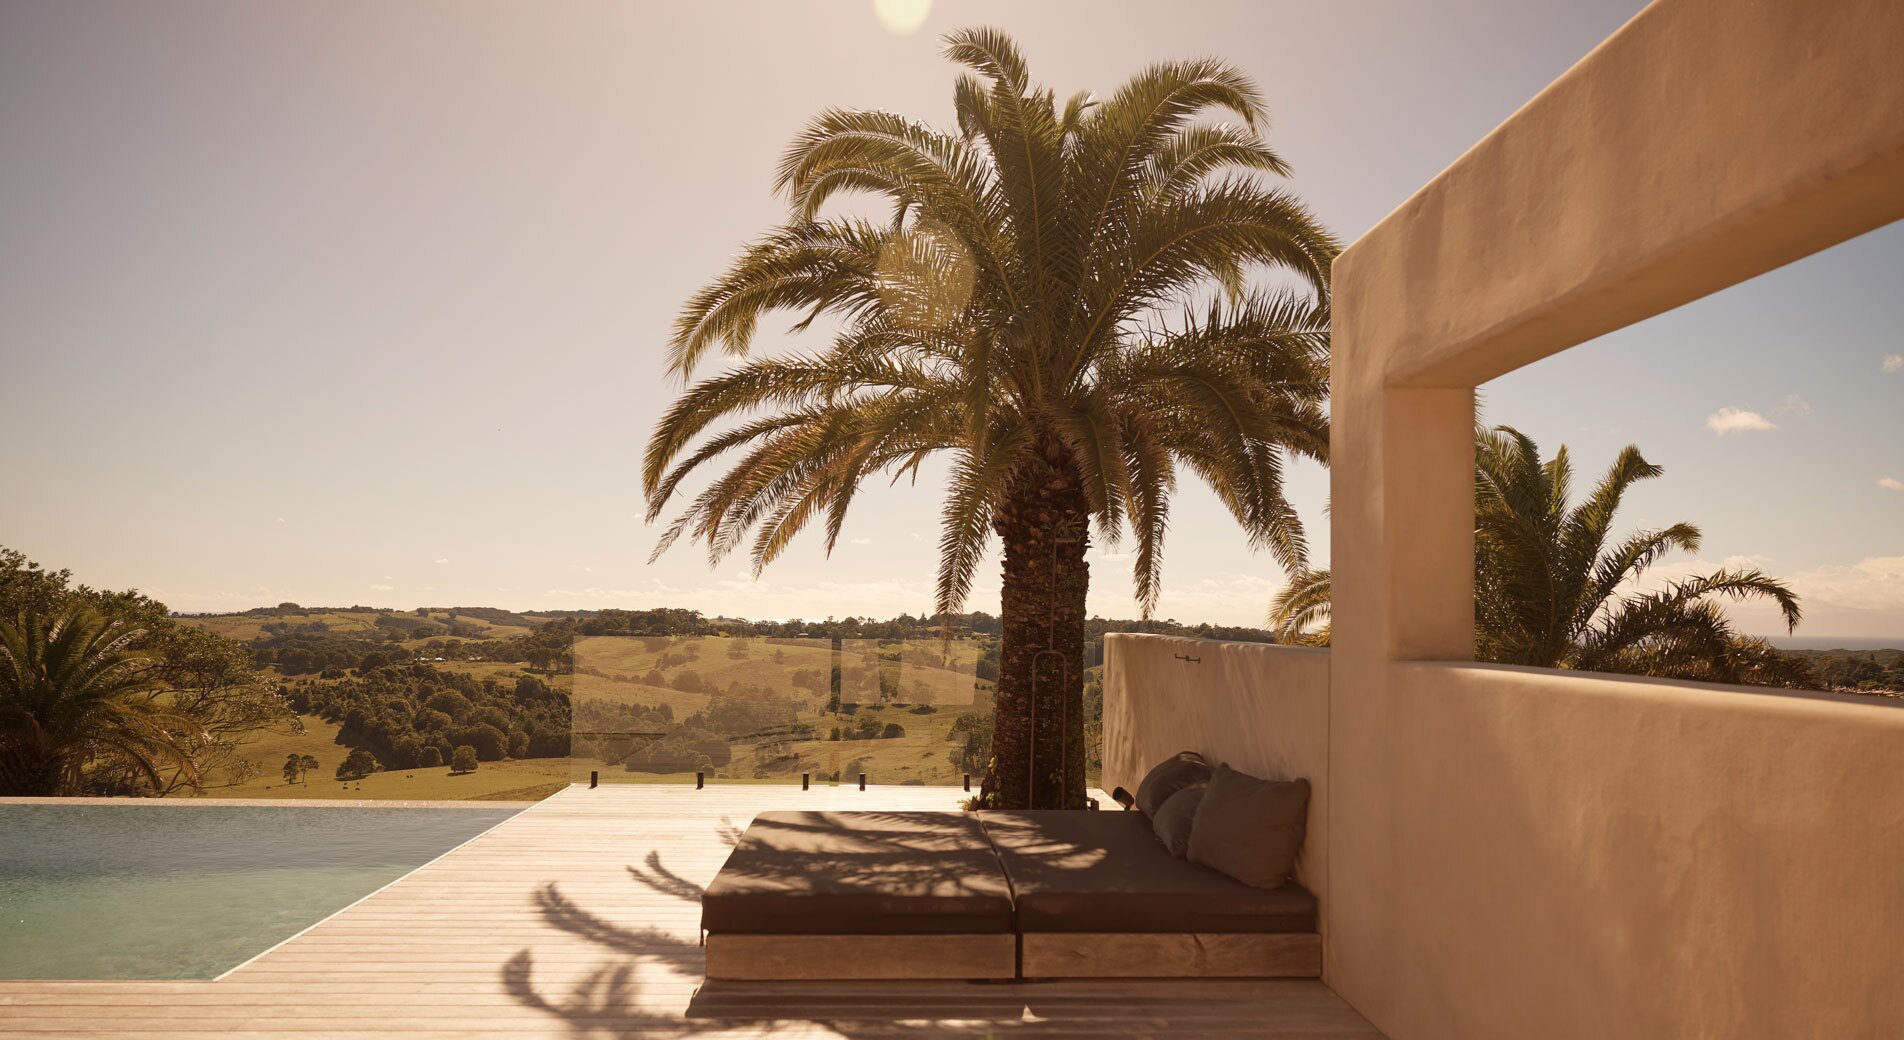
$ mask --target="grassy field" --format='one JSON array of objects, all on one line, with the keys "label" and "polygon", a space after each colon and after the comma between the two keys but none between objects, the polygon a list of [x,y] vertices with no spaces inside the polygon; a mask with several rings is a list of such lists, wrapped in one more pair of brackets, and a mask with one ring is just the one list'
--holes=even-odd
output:
[{"label": "grassy field", "polygon": [[[339,782],[333,773],[348,751],[334,741],[340,727],[315,716],[304,716],[304,734],[269,734],[245,748],[245,756],[259,763],[264,772],[239,785],[208,787],[207,796],[226,798],[423,800],[539,800],[568,784],[572,771],[567,758],[537,759],[484,763],[473,773],[452,776],[447,767],[379,772],[358,781]],[[285,758],[291,753],[310,754],[320,765],[299,784],[287,784],[280,771]]]},{"label": "grassy field", "polygon": [[242,642],[248,642],[262,636],[265,624],[286,623],[296,626],[321,621],[336,635],[360,638],[377,638],[381,633],[375,622],[377,614],[373,612],[321,611],[307,615],[225,615],[181,618],[180,621]]},{"label": "grassy field", "polygon": [[[577,695],[584,695],[581,680],[611,681],[630,680],[619,685],[642,686],[654,700],[674,704],[678,718],[683,706],[664,696],[681,672],[692,671],[710,688],[724,690],[735,683],[803,701],[825,701],[824,680],[835,663],[831,644],[824,640],[711,637],[635,637],[599,636],[577,638],[573,652],[578,678]],[[840,653],[841,699],[846,704],[879,702],[882,686],[893,691],[893,699],[910,704],[971,705],[982,692],[974,671],[984,648],[973,641],[905,640],[899,641],[845,640]],[[823,680],[817,688],[795,686],[796,672],[816,672]],[[655,671],[665,680],[659,687],[642,681]]]},{"label": "grassy field", "polygon": [[[375,611],[329,610],[300,614],[274,615],[220,615],[184,617],[180,621],[241,641],[249,641],[264,636],[264,625],[283,623],[296,627],[321,621],[335,636],[380,639],[389,631],[377,625],[377,619],[384,614]],[[392,617],[432,621],[447,626],[453,624],[477,629],[476,639],[507,638],[529,634],[533,629],[529,626],[498,623],[474,616],[458,613],[453,620],[448,609],[429,609],[422,616],[413,611],[395,612]],[[412,648],[421,647],[428,639],[418,639],[396,644]]]},{"label": "grassy field", "polygon": [[[714,697],[785,700],[816,739],[774,741],[755,734],[729,740],[730,760],[716,767],[713,779],[749,782],[796,782],[802,772],[852,783],[862,771],[876,784],[958,784],[961,774],[950,757],[965,738],[949,734],[960,714],[989,710],[992,683],[975,678],[985,644],[972,640],[845,640],[837,653],[825,638],[694,636],[600,636],[576,638],[573,647],[574,674],[544,678],[571,693],[575,704],[593,700],[668,706],[677,725],[704,710]],[[347,783],[332,778],[347,749],[335,743],[339,726],[307,716],[303,735],[270,735],[246,749],[263,773],[240,784],[212,789],[219,796],[286,798],[445,799],[541,797],[598,769],[606,782],[690,783],[694,775],[629,772],[619,761],[548,759],[485,763],[473,774],[452,777],[447,768],[385,772]],[[231,615],[187,619],[200,626],[242,642],[260,638],[265,624],[321,622],[337,636],[380,639],[376,611],[315,611],[307,615]],[[443,660],[434,666],[507,683],[525,672],[525,665]],[[455,620],[496,639],[524,634],[531,629],[458,613]],[[321,766],[301,784],[287,784],[279,768],[292,753],[313,756]],[[844,740],[867,718],[877,720],[878,737]],[[830,675],[839,667],[839,710],[830,710]],[[441,623],[451,622],[448,609],[428,609],[422,617]],[[419,651],[426,640],[409,640],[393,645]],[[904,729],[903,737],[882,736],[893,722]],[[829,739],[836,726],[844,739]]]},{"label": "grassy field", "polygon": [[[864,706],[844,712],[801,711],[799,721],[813,726],[816,738],[759,745],[744,739],[731,742],[732,760],[713,771],[717,779],[797,781],[801,773],[842,777],[841,782],[854,782],[859,772],[866,772],[872,784],[957,784],[961,775],[949,756],[961,745],[948,737],[955,721],[965,711],[989,710],[989,706],[960,706],[919,713],[912,705]],[[627,770],[622,764],[590,758],[572,759],[575,779],[585,781],[590,770],[601,771],[603,782],[640,783],[692,781],[692,773],[658,774]],[[832,729],[853,730],[862,718],[873,718],[882,731],[888,723],[897,723],[905,730],[903,737],[829,740]]]}]

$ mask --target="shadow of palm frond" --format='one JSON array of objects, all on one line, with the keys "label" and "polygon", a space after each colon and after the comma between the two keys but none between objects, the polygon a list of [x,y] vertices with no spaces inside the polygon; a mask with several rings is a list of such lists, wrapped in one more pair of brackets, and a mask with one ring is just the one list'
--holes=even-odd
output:
[{"label": "shadow of palm frond", "polygon": [[572,986],[566,999],[557,1003],[538,991],[533,980],[534,966],[532,953],[523,949],[502,967],[502,980],[506,992],[523,1005],[546,1013],[565,1023],[573,1036],[639,1038],[688,1036],[725,1026],[719,1022],[693,1022],[680,1016],[644,1010],[640,1005],[634,964],[607,965],[584,976]]},{"label": "shadow of palm frond", "polygon": [[723,815],[717,828],[717,836],[722,843],[731,849],[739,846],[743,833],[743,828],[738,827],[734,824],[731,816]]},{"label": "shadow of palm frond", "polygon": [[536,903],[545,921],[553,927],[619,953],[636,957],[651,957],[677,968],[699,973],[704,962],[702,953],[698,944],[652,928],[643,927],[631,928],[613,923],[578,906],[561,893],[557,885],[551,882],[536,893]]},{"label": "shadow of palm frond", "polygon": [[633,879],[657,892],[688,902],[700,903],[705,893],[704,887],[671,872],[663,865],[658,851],[651,851],[646,858],[647,870],[632,865],[625,868]]}]

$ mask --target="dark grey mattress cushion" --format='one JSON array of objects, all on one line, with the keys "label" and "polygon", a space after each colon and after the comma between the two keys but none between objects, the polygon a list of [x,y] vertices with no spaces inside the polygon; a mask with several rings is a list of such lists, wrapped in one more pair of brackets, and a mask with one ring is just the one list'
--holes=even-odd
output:
[{"label": "dark grey mattress cushion", "polygon": [[1020,932],[1211,932],[1244,933],[1312,932],[1316,927],[1316,901],[1310,893],[1294,883],[1270,890],[1251,887],[1217,872],[1171,856],[1153,834],[1150,821],[1137,813],[1050,810],[978,813],[1000,857],[1015,894]]},{"label": "dark grey mattress cushion", "polygon": [[703,928],[712,933],[765,934],[986,934],[1012,932],[1012,903],[1003,870],[975,815],[961,812],[800,812],[763,812],[756,817],[703,897]]},{"label": "dark grey mattress cushion", "polygon": [[1196,784],[1178,791],[1165,801],[1151,818],[1153,833],[1175,859],[1184,859],[1187,853],[1196,811],[1208,784]]},{"label": "dark grey mattress cushion", "polygon": [[1153,816],[1169,797],[1185,787],[1209,781],[1213,768],[1196,752],[1184,751],[1153,767],[1141,781],[1135,796],[1136,808],[1147,816]]},{"label": "dark grey mattress cushion", "polygon": [[1259,779],[1219,765],[1197,809],[1188,847],[1188,859],[1193,863],[1208,867],[1256,888],[1273,889],[1288,882],[1303,842],[1310,788],[1306,779],[1282,781]]}]

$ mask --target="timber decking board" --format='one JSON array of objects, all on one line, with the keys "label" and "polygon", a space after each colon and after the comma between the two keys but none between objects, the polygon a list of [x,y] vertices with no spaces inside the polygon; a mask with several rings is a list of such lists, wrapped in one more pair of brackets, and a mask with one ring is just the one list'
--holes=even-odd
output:
[{"label": "timber decking board", "polygon": [[730,840],[760,811],[775,809],[951,810],[964,792],[944,788],[723,786],[717,782],[702,791],[687,785],[575,785],[213,982],[0,981],[0,1035],[15,1040],[137,1037],[143,1040],[492,1040],[541,1037],[598,1040],[658,1037],[875,1038],[942,1035],[1106,1038],[1176,1036],[1380,1040],[1380,1034],[1322,983],[1312,980],[1076,980],[1024,983],[908,982],[705,982],[697,894],[725,862]]}]

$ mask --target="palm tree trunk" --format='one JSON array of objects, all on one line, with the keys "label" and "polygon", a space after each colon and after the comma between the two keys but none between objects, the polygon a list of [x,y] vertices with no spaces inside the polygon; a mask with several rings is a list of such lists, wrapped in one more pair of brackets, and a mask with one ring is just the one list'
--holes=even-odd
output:
[{"label": "palm tree trunk", "polygon": [[1083,632],[1088,581],[1088,510],[1078,470],[1055,449],[1056,461],[1029,468],[1018,476],[993,522],[1003,546],[1002,630],[991,761],[981,790],[980,805],[990,808],[1083,808],[1085,804],[1083,689]]}]

